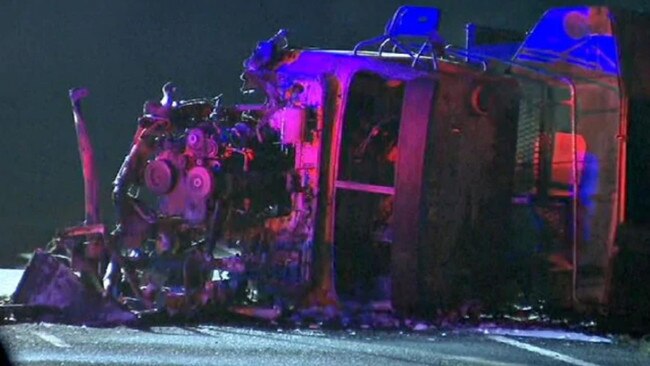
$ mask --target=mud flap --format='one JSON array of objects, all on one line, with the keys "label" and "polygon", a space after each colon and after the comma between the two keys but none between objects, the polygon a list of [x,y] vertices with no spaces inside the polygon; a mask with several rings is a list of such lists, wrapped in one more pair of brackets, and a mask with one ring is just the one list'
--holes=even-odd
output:
[{"label": "mud flap", "polygon": [[72,269],[59,261],[51,254],[38,249],[29,262],[17,287],[12,297],[12,302],[24,306],[46,308],[56,310],[49,312],[41,312],[35,320],[37,321],[56,322],[70,324],[81,324],[95,326],[106,326],[129,323],[136,320],[135,314],[127,310],[111,298],[105,298],[99,293],[85,286]]}]

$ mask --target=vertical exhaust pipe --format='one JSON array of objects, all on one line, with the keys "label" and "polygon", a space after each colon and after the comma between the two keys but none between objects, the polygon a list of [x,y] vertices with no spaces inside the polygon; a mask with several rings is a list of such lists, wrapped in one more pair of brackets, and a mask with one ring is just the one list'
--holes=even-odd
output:
[{"label": "vertical exhaust pipe", "polygon": [[75,127],[78,143],[78,148],[81,161],[84,184],[85,218],[85,225],[99,224],[101,221],[99,205],[99,185],[94,158],[94,153],[84,117],[81,108],[81,101],[89,95],[87,88],[74,88],[69,91],[69,95],[71,101]]},{"label": "vertical exhaust pipe", "polygon": [[[101,222],[99,203],[99,184],[94,157],[94,153],[83,114],[81,108],[81,101],[89,95],[87,88],[74,88],[69,91],[69,96],[71,101],[75,127],[78,143],[78,149],[82,166],[82,172],[84,180],[85,226],[100,224]],[[103,290],[101,282],[99,278],[100,274],[100,260],[103,244],[102,240],[95,239],[90,241],[81,255],[76,260],[74,251],[72,257],[73,267],[80,265],[81,276],[82,280],[101,293]]]}]

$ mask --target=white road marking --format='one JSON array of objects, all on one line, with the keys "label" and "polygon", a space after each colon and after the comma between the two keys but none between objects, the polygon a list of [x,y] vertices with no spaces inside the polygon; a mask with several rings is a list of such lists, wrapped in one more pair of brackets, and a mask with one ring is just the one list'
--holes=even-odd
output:
[{"label": "white road marking", "polygon": [[485,328],[477,328],[476,331],[486,335],[494,335],[516,337],[524,337],[544,339],[566,340],[573,341],[577,341],[595,343],[605,343],[609,344],[613,343],[612,339],[605,337],[585,334],[576,332],[572,332],[557,330],[535,329],[530,330],[522,329],[498,328],[487,327]]},{"label": "white road marking", "polygon": [[45,341],[57,347],[62,348],[67,348],[71,347],[70,345],[60,338],[51,334],[43,332],[37,331],[33,331],[32,334],[33,334]]},{"label": "white road marking", "polygon": [[560,353],[535,346],[522,342],[517,341],[506,337],[500,336],[494,335],[496,336],[488,336],[488,338],[500,343],[502,343],[525,350],[534,353],[567,363],[578,366],[599,366],[596,364],[588,362],[565,355]]}]

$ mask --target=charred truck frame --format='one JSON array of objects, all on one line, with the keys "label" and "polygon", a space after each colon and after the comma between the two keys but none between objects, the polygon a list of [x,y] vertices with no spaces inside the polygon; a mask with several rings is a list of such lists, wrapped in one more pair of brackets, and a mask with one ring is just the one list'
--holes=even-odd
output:
[{"label": "charred truck frame", "polygon": [[[335,305],[350,299],[366,302],[389,300],[398,313],[430,316],[474,298],[492,309],[524,292],[528,297],[579,310],[604,308],[615,303],[622,312],[639,305],[638,290],[623,273],[647,274],[648,195],[643,194],[650,181],[647,159],[648,87],[648,17],[605,7],[562,8],[549,10],[527,35],[468,24],[466,48],[449,47],[438,34],[439,10],[431,8],[406,6],[399,8],[380,37],[360,43],[351,52],[289,48],[284,31],[259,45],[244,65],[244,91],[260,93],[266,101],[255,105],[222,106],[219,98],[177,101],[173,84],[165,84],[161,102],[146,102],[129,152],[115,180],[113,195],[119,223],[111,232],[101,222],[92,150],[79,104],[86,91],[71,91],[86,190],[86,223],[62,231],[49,250],[73,259],[65,265],[44,252],[36,252],[12,300],[17,303],[65,308],[72,300],[60,301],[44,293],[59,291],[38,278],[46,272],[57,281],[78,270],[87,292],[90,284],[109,302],[133,296],[144,309],[165,306],[170,312],[187,311],[212,304],[229,306],[264,304],[284,308]],[[647,260],[634,262],[641,252]]]}]

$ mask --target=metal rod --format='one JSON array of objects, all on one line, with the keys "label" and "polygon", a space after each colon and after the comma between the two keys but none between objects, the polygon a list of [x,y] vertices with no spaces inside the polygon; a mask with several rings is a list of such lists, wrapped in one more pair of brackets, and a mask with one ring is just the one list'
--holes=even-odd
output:
[{"label": "metal rod", "polygon": [[577,105],[575,85],[572,82],[571,87],[570,115],[572,134],[572,181],[573,188],[572,211],[572,299],[574,303],[579,303],[577,295],[578,259],[578,175],[578,170],[577,135]]},{"label": "metal rod", "polygon": [[89,225],[69,227],[62,230],[60,234],[61,237],[67,237],[88,236],[92,235],[103,236],[106,234],[106,230],[104,224],[93,224]]},{"label": "metal rod", "polygon": [[395,195],[395,189],[394,187],[366,184],[349,181],[341,181],[337,180],[335,183],[335,187],[338,189],[343,189],[357,191],[372,193],[382,194],[387,195]]},{"label": "metal rod", "polygon": [[88,96],[88,90],[84,88],[77,88],[69,90],[69,96],[71,101],[80,158],[81,159],[84,182],[85,214],[85,225],[99,224],[101,220],[99,206],[99,186],[94,157],[94,153],[83,114],[81,108],[81,100]]}]

